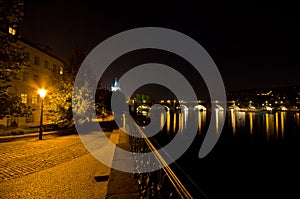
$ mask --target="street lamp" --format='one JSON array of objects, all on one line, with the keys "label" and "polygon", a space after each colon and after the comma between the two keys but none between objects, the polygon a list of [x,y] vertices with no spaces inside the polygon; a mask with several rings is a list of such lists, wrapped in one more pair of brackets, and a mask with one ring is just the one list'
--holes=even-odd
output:
[{"label": "street lamp", "polygon": [[43,89],[39,89],[38,92],[39,96],[40,94],[41,102],[41,108],[40,123],[39,136],[39,140],[42,140],[42,133],[43,117],[43,102],[47,92],[47,90]]}]

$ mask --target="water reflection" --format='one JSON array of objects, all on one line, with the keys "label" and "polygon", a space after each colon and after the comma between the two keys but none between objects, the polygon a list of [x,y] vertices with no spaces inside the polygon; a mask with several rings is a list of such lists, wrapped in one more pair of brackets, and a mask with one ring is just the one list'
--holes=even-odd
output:
[{"label": "water reflection", "polygon": [[161,113],[160,120],[160,129],[163,129],[165,122],[165,117],[163,113]]},{"label": "water reflection", "polygon": [[206,113],[208,112],[204,111],[197,111],[198,119],[198,132],[201,133],[204,129],[204,128],[206,125]]},{"label": "water reflection", "polygon": [[281,117],[280,120],[281,118],[281,131],[282,137],[284,137],[285,125],[286,116],[286,112],[282,112],[280,113]]},{"label": "water reflection", "polygon": [[[178,114],[174,114],[173,117],[173,132],[176,132],[176,128],[178,125],[177,126],[176,115]],[[180,125],[180,124],[179,123],[179,125]]]},{"label": "water reflection", "polygon": [[[216,110],[215,108],[215,119],[216,133],[220,133],[221,129],[220,130],[220,126],[224,121],[224,111],[217,108]],[[214,121],[213,119],[212,121]]]},{"label": "water reflection", "polygon": [[282,138],[284,137],[285,129],[286,116],[286,112],[276,112],[275,115],[275,138],[278,139]]},{"label": "water reflection", "polygon": [[277,111],[275,114],[275,123],[276,135],[276,139],[278,139],[279,135],[279,120],[278,116],[279,118],[278,113]]},{"label": "water reflection", "polygon": [[[164,115],[165,114],[161,114],[161,118],[160,122],[161,126],[161,129],[165,129],[165,130],[168,134],[171,133],[183,133],[184,129],[186,129],[187,125],[188,115],[189,112],[187,111],[183,111],[179,113],[173,113],[167,112],[166,115],[166,120],[165,122]],[[203,122],[204,121],[200,122],[203,123]],[[204,120],[205,122],[205,119]]]},{"label": "water reflection", "polygon": [[[234,135],[247,135],[263,137],[268,141],[282,139],[287,131],[286,127],[287,119],[287,112],[263,113],[236,111],[232,110],[227,112],[227,121],[224,128],[229,128],[231,133]],[[197,120],[193,120],[197,123],[199,133],[206,131],[209,124],[210,123],[206,121],[211,118],[209,112],[205,111],[198,111],[195,110],[191,111],[182,111],[178,113],[172,113],[168,112],[165,116],[162,113],[160,120],[161,127],[165,132],[170,133],[183,133],[187,127],[188,121],[192,119],[197,118]],[[213,116],[213,120],[217,133],[220,129],[220,123],[225,119],[223,111],[215,110]],[[294,122],[298,130],[300,127],[300,113],[288,113],[292,116]]]},{"label": "water reflection", "polygon": [[[230,110],[230,120],[231,118],[230,122],[231,128],[233,135],[235,135],[237,131],[237,129],[244,127],[245,127],[245,112],[241,112],[232,110]],[[251,126],[252,130],[250,131],[253,131],[253,121],[252,124],[252,128]]]},{"label": "water reflection", "polygon": [[[228,112],[229,124],[228,124],[231,130],[233,135],[238,134],[236,133],[243,134],[249,132],[250,135],[256,134],[263,133],[268,141],[275,139],[279,139],[284,137],[287,113],[285,112],[265,113],[243,112],[236,111],[230,110],[232,111]],[[299,113],[295,113],[295,115],[299,115]],[[298,126],[300,125],[299,121],[297,125]]]},{"label": "water reflection", "polygon": [[216,128],[216,132],[219,132],[219,110],[217,109],[215,109],[215,113],[216,121],[215,119],[216,126],[215,124]]},{"label": "water reflection", "polygon": [[249,129],[251,136],[253,133],[253,123],[254,113],[250,112],[249,113]]},{"label": "water reflection", "polygon": [[264,115],[265,125],[266,137],[268,141],[272,140],[274,137],[274,115],[272,114],[267,113]]},{"label": "water reflection", "polygon": [[231,117],[231,121],[232,131],[234,135],[236,132],[236,115],[233,109],[231,109],[231,115],[230,113]]},{"label": "water reflection", "polygon": [[170,129],[171,117],[170,113],[168,111],[166,120],[167,126],[167,132],[170,133]]},{"label": "water reflection", "polygon": [[[162,113],[160,122],[161,126],[161,129],[163,129],[168,133],[175,133],[175,132],[179,133],[183,133],[184,131],[187,127],[189,116],[189,114],[191,114],[191,118],[197,118],[197,121],[198,131],[200,133],[204,131],[207,124],[207,112],[205,111],[183,111],[179,113],[173,113],[167,112],[166,115],[166,121],[164,120],[164,116]],[[218,111],[216,117],[216,129],[218,129],[218,127],[221,121],[225,119],[222,112]]]},{"label": "water reflection", "polygon": [[298,128],[300,128],[300,113],[296,113],[295,116],[296,123]]}]

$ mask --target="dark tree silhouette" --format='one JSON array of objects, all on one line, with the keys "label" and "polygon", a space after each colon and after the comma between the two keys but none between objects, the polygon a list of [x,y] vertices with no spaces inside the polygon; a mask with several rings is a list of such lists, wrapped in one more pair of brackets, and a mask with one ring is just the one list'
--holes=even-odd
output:
[{"label": "dark tree silhouette", "polygon": [[[16,74],[30,66],[29,65],[29,57],[24,48],[17,40],[21,37],[18,34],[18,25],[23,18],[24,0],[0,0],[0,26],[2,31],[0,31],[0,109],[1,117],[8,115],[22,116],[28,114],[28,108],[23,104],[21,102],[20,98],[13,96],[8,95],[8,89],[13,81],[17,79]],[[11,34],[8,33],[9,28],[11,30]]]}]

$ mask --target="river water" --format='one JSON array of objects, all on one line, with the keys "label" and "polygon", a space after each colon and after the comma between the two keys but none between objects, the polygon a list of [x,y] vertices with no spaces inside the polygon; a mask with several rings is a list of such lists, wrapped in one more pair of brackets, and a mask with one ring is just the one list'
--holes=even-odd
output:
[{"label": "river water", "polygon": [[[188,150],[171,166],[183,182],[188,190],[192,193],[194,198],[203,198],[204,194],[207,198],[300,198],[300,166],[299,162],[300,142],[300,113],[296,112],[282,112],[266,113],[230,111],[226,111],[225,123],[220,138],[214,148],[207,156],[202,159],[198,158],[198,153],[210,121],[210,113],[205,111],[184,111],[181,113],[162,115],[161,121],[162,133],[170,137],[169,141],[172,141],[172,135],[176,133],[182,133],[187,126],[189,120],[197,118],[198,122],[198,132],[194,141]],[[218,121],[214,125],[218,128]]]}]

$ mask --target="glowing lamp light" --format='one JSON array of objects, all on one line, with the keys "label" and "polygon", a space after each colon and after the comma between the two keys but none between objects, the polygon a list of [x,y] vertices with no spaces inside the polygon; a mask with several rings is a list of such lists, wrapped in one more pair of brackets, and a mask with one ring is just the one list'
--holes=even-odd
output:
[{"label": "glowing lamp light", "polygon": [[48,91],[44,89],[40,89],[39,88],[38,93],[42,99],[43,98],[46,96],[47,92]]}]

